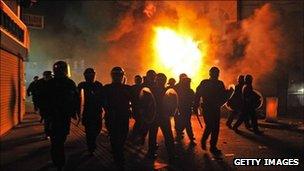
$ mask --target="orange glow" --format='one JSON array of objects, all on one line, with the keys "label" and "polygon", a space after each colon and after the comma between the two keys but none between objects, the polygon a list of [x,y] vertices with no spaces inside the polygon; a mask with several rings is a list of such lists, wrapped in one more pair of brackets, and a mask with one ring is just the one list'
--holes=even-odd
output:
[{"label": "orange glow", "polygon": [[165,27],[154,27],[155,35],[153,45],[155,58],[154,65],[158,72],[164,72],[168,78],[172,77],[178,80],[179,74],[186,73],[192,80],[192,87],[194,88],[198,85],[202,78],[203,66],[203,60],[206,53],[202,50],[201,43],[198,41],[194,40],[191,36],[186,34],[182,34],[169,28]]},{"label": "orange glow", "polygon": [[278,102],[278,98],[274,97],[268,97],[270,98],[266,98],[266,121],[268,121],[273,122],[277,120],[277,114]]}]

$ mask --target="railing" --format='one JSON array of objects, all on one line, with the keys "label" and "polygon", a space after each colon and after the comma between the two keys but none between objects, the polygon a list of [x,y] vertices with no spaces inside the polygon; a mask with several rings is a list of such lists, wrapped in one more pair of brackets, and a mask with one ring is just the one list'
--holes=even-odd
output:
[{"label": "railing", "polygon": [[27,49],[29,48],[29,34],[28,30],[26,26],[14,12],[1,0],[0,1],[0,31],[2,32]]}]

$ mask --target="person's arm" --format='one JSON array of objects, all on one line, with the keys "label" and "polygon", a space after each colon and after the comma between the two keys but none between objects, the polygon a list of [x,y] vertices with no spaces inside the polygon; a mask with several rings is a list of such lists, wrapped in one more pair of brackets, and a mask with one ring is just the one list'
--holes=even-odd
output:
[{"label": "person's arm", "polygon": [[79,104],[79,95],[77,87],[74,81],[71,80],[72,85],[71,83],[72,94],[73,104],[71,105],[74,105],[70,107],[72,107],[72,111],[71,116],[73,119],[77,119],[77,115]]},{"label": "person's arm", "polygon": [[[81,107],[82,103],[81,105],[82,98],[82,94],[81,91],[83,88],[82,84],[80,82],[77,87],[78,97],[77,108],[76,113],[79,120],[78,122],[79,124],[81,118],[82,118],[81,114],[82,115],[81,111]],[[84,96],[84,93],[83,94]]]},{"label": "person's arm", "polygon": [[196,114],[198,112],[198,110],[200,103],[200,99],[202,95],[202,81],[199,86],[196,88],[196,92],[194,96],[194,100],[193,109]]},{"label": "person's arm", "polygon": [[27,89],[27,96],[31,96],[31,94],[33,87],[33,83],[34,82],[30,83],[29,87]]}]

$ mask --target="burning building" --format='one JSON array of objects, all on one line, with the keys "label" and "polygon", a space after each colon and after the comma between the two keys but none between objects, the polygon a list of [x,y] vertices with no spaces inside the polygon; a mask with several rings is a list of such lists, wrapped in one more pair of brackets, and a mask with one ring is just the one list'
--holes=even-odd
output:
[{"label": "burning building", "polygon": [[2,135],[10,129],[21,121],[25,112],[25,72],[24,61],[28,58],[29,42],[29,35],[28,30],[26,26],[21,20],[20,5],[20,1],[15,0],[3,1],[1,0],[0,8],[1,20],[0,26],[1,34],[1,42],[0,69],[0,86],[1,90],[0,97],[0,135]]}]

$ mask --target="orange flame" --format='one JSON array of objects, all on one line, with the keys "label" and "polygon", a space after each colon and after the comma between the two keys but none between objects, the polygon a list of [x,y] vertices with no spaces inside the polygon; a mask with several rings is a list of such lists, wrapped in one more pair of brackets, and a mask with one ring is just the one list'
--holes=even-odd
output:
[{"label": "orange flame", "polygon": [[155,52],[154,54],[155,56],[154,65],[157,71],[165,73],[168,77],[172,77],[177,79],[180,73],[186,73],[192,80],[192,86],[197,86],[202,77],[203,65],[203,60],[206,55],[205,51],[199,46],[201,42],[193,40],[191,36],[177,32],[172,29],[165,27],[155,27],[154,29],[155,33],[155,37],[153,43],[153,47]]}]

